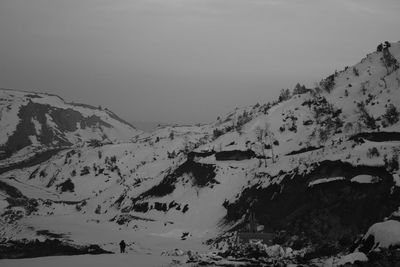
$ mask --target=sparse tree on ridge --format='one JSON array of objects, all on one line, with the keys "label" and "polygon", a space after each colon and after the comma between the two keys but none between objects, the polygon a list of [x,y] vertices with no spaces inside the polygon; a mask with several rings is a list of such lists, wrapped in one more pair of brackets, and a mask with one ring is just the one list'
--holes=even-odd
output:
[{"label": "sparse tree on ridge", "polygon": [[290,92],[290,90],[288,89],[281,89],[280,94],[278,100],[280,102],[284,101],[289,99],[291,95]]},{"label": "sparse tree on ridge", "polygon": [[267,139],[269,143],[271,148],[271,152],[272,162],[275,163],[274,147],[273,149],[274,144],[273,143],[274,135],[270,128],[270,125],[267,121],[265,124],[265,130],[264,134],[266,139]]},{"label": "sparse tree on ridge", "polygon": [[266,166],[266,164],[265,145],[268,144],[271,150],[271,152],[272,162],[275,163],[275,159],[274,150],[273,145],[274,147],[273,141],[274,137],[273,133],[270,129],[270,124],[267,122],[265,122],[264,127],[258,126],[257,127],[255,130],[257,141],[261,143],[262,145],[262,152],[265,159],[264,161]]},{"label": "sparse tree on ridge", "polygon": [[319,84],[320,88],[329,93],[332,91],[335,85],[335,76],[334,74],[329,76],[325,79],[321,80],[321,82]]},{"label": "sparse tree on ridge", "polygon": [[383,115],[384,119],[388,122],[389,125],[392,125],[398,122],[399,120],[400,114],[396,107],[392,104],[390,104],[386,110],[385,114]]},{"label": "sparse tree on ridge", "polygon": [[300,83],[297,83],[293,90],[293,95],[302,94],[306,93],[307,92],[307,88],[303,85],[300,85]]},{"label": "sparse tree on ridge", "polygon": [[361,102],[357,104],[359,115],[360,113],[360,119],[364,124],[366,126],[369,128],[374,129],[377,127],[376,124],[375,118],[370,115],[367,110],[364,102]]},{"label": "sparse tree on ridge", "polygon": [[400,65],[396,58],[391,54],[389,50],[390,44],[386,40],[385,45],[382,51],[383,52],[383,56],[382,60],[387,72],[387,76],[388,75],[400,68]]}]

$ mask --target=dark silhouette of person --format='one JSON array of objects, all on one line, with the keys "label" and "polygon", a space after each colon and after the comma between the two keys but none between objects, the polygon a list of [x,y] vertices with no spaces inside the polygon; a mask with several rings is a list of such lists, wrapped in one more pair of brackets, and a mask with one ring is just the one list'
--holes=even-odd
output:
[{"label": "dark silhouette of person", "polygon": [[123,239],[119,244],[120,248],[120,252],[123,253],[125,253],[126,244]]}]

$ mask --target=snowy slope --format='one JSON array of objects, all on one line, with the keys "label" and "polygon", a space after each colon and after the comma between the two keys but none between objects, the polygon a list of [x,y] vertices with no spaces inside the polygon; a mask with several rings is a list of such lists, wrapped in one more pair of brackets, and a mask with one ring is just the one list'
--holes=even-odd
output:
[{"label": "snowy slope", "polygon": [[[46,117],[57,138],[76,144],[78,132],[82,141],[94,138],[113,142],[97,146],[72,147],[59,152],[50,159],[35,165],[2,173],[0,182],[1,237],[5,239],[47,238],[37,231],[45,229],[53,233],[65,234],[64,238],[79,243],[97,243],[107,248],[125,236],[144,248],[158,250],[191,247],[198,249],[203,248],[201,242],[231,230],[245,229],[250,215],[254,214],[257,224],[269,232],[285,232],[282,243],[288,246],[301,241],[308,250],[324,246],[335,246],[335,251],[346,251],[360,235],[372,235],[383,243],[385,235],[397,227],[392,227],[399,217],[400,197],[399,159],[400,149],[400,121],[386,115],[391,105],[400,110],[400,70],[387,65],[385,59],[389,54],[400,62],[400,43],[395,43],[385,50],[373,52],[358,63],[323,80],[320,87],[293,95],[284,100],[238,108],[207,125],[194,126],[163,126],[150,133],[142,133],[131,128],[106,111],[68,104],[56,97],[40,95],[33,97],[24,92],[2,91],[12,103],[9,112],[2,112],[7,120],[1,120],[7,133],[2,133],[4,141],[17,129],[18,117],[14,114],[22,107],[30,103],[77,111],[85,119],[97,116],[99,125],[93,129],[78,127],[73,131],[58,132],[57,120]],[[29,140],[41,142],[40,120],[31,117],[34,133]],[[391,235],[390,244],[397,244],[397,235]],[[392,226],[386,232],[380,228],[388,224]]]}]

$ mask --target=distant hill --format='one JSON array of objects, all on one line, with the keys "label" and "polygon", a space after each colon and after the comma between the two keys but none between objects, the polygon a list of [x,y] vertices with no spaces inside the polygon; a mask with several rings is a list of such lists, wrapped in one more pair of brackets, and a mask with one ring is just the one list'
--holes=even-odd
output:
[{"label": "distant hill", "polygon": [[[131,123],[134,127],[145,132],[150,133],[151,133],[158,129],[168,127],[174,127],[187,126],[191,126],[195,124],[188,124],[171,123],[153,122],[139,121],[135,121]],[[196,124],[198,126],[204,124]]]},{"label": "distant hill", "polygon": [[138,129],[139,129],[145,132],[150,133],[157,129],[158,126],[163,124],[159,122],[153,122],[139,121],[135,121],[131,123],[131,124]]},{"label": "distant hill", "polygon": [[117,116],[111,110],[98,108],[85,104],[69,103],[65,101],[59,96],[41,93],[28,92],[8,89],[0,89],[0,159],[8,158],[19,151],[23,154],[32,150],[40,150],[48,148],[69,147],[80,145],[92,140],[110,143],[129,141],[133,137],[141,133],[141,131],[136,129],[131,125]]}]

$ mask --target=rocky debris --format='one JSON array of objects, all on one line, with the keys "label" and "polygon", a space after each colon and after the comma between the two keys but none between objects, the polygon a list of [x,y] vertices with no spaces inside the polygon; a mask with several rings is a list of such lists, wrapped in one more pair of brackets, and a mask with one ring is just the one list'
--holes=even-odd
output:
[{"label": "rocky debris", "polygon": [[227,233],[212,244],[212,248],[216,249],[215,251],[208,253],[201,254],[190,252],[188,254],[188,263],[195,263],[201,266],[286,266],[293,264],[305,263],[304,257],[309,248],[295,250],[289,247],[285,247],[276,244],[271,246],[264,244],[260,241],[256,242],[244,243],[237,242],[237,234],[233,233]]},{"label": "rocky debris", "polygon": [[253,267],[266,266],[270,267],[297,266],[311,266],[338,267],[342,266],[349,267],[373,267],[377,266],[388,267],[400,267],[400,249],[382,249],[378,251],[374,251],[367,254],[357,251],[346,254],[339,254],[332,257],[322,257],[309,260],[305,260],[305,255],[308,249],[295,250],[277,245],[268,246],[259,242],[254,243],[241,245],[233,247],[224,251],[215,251],[204,253],[200,253],[190,250],[186,251],[179,249],[175,249],[162,252],[162,256],[179,257],[173,260],[173,264],[182,265],[189,264],[189,266],[215,266],[236,267],[240,266]]},{"label": "rocky debris", "polygon": [[160,254],[163,256],[177,256],[181,257],[186,255],[189,253],[182,250],[176,248],[176,249],[171,250],[167,251],[164,251]]},{"label": "rocky debris", "polygon": [[377,267],[375,266],[384,267],[400,267],[400,250],[395,248],[391,248],[389,249],[380,249],[366,254],[362,252],[356,251],[348,254],[342,255],[338,255],[333,257],[316,259],[310,262],[310,266],[337,267]]}]

